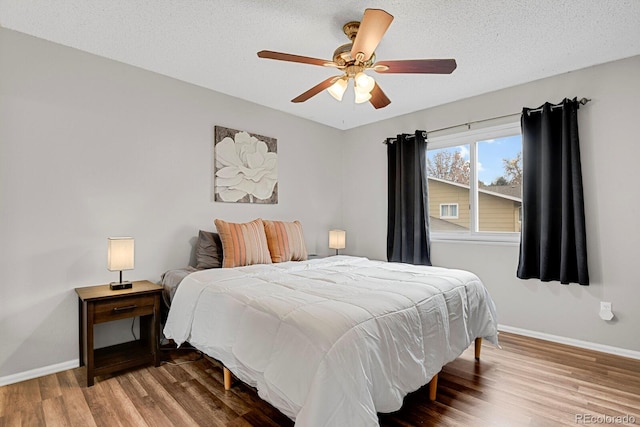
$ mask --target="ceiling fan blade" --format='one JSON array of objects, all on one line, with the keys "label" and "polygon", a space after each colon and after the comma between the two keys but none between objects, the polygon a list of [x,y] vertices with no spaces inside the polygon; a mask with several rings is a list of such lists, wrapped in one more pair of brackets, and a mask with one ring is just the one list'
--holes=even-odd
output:
[{"label": "ceiling fan blade", "polygon": [[374,107],[376,109],[384,108],[392,102],[390,100],[382,90],[378,84],[376,83],[373,88],[371,92],[371,97],[369,101]]},{"label": "ceiling fan blade", "polygon": [[408,60],[382,61],[375,63],[372,68],[379,73],[414,73],[437,74],[450,74],[456,69],[457,65],[455,59],[420,59],[416,60]]},{"label": "ceiling fan blade", "polygon": [[303,102],[307,100],[321,92],[331,86],[337,79],[342,76],[333,76],[323,81],[295,98],[291,100],[291,102],[298,103]]},{"label": "ceiling fan blade", "polygon": [[359,60],[363,62],[369,60],[393,20],[393,16],[381,9],[366,9],[353,44],[351,52],[351,58],[357,58],[357,53],[363,53],[364,57]]},{"label": "ceiling fan blade", "polygon": [[324,66],[339,66],[332,61],[309,57],[265,50],[263,50],[257,53],[258,57],[262,58],[293,62],[315,65]]}]

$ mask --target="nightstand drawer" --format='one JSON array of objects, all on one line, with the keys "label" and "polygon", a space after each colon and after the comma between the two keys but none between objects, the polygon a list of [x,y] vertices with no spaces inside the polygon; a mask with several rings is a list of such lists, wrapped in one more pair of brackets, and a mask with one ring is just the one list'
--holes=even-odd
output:
[{"label": "nightstand drawer", "polygon": [[151,314],[154,314],[155,295],[151,294],[147,295],[137,295],[94,302],[94,323],[99,323]]}]

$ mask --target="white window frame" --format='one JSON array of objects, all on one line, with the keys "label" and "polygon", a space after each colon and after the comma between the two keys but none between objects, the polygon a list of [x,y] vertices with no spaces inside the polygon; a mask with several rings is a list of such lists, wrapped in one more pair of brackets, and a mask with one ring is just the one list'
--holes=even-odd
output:
[{"label": "white window frame", "polygon": [[[459,208],[458,203],[442,203],[444,204],[440,204],[440,214],[439,218],[442,219],[458,219],[459,217]],[[443,206],[445,206],[449,207],[449,211],[452,206],[455,206],[456,215],[448,215],[446,216],[442,215],[442,210]]]},{"label": "white window frame", "polygon": [[470,188],[469,198],[470,202],[470,218],[469,231],[430,231],[430,237],[432,241],[468,241],[493,242],[520,243],[520,232],[479,232],[478,213],[478,182],[477,159],[477,143],[492,139],[518,135],[522,134],[519,121],[501,125],[493,126],[440,136],[427,138],[427,150],[447,148],[466,145],[470,148],[469,160],[471,165]]}]

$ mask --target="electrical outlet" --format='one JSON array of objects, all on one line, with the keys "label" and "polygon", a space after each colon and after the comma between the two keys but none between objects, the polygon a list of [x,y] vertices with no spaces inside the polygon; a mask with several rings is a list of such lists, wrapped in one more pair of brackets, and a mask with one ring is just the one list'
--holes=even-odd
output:
[{"label": "electrical outlet", "polygon": [[614,317],[614,315],[612,311],[612,303],[610,302],[601,302],[600,307],[600,311],[599,315],[602,320],[608,321],[612,320]]}]

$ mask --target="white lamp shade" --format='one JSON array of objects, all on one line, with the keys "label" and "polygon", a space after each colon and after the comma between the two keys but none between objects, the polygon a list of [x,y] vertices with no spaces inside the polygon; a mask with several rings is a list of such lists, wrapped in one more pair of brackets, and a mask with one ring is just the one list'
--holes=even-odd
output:
[{"label": "white lamp shade", "polygon": [[371,94],[368,92],[363,91],[359,89],[357,85],[356,85],[354,89],[355,91],[355,103],[359,104],[362,103],[369,101],[371,98]]},{"label": "white lamp shade", "polygon": [[346,231],[342,230],[335,229],[329,231],[329,248],[334,249],[344,249],[346,246]]},{"label": "white lamp shade", "polygon": [[355,84],[359,91],[369,93],[372,91],[375,85],[375,81],[372,77],[368,75],[363,72],[358,72],[354,78]]},{"label": "white lamp shade", "polygon": [[130,270],[134,268],[134,239],[131,237],[110,237],[108,240],[108,263],[107,267],[109,271],[115,271]]},{"label": "white lamp shade", "polygon": [[335,98],[336,100],[341,101],[346,90],[347,86],[347,80],[340,78],[331,86],[326,90],[331,94],[331,96]]}]

